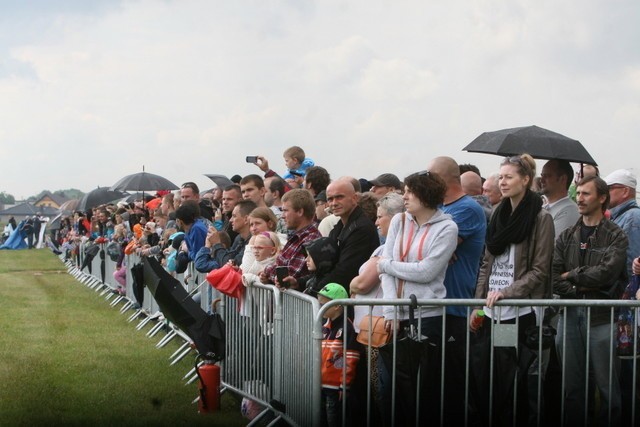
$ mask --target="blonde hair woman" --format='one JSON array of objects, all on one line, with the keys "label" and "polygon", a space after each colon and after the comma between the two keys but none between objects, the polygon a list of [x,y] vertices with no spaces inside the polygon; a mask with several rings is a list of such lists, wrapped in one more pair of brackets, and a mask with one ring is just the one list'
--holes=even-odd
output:
[{"label": "blonde hair woman", "polygon": [[485,299],[485,317],[479,330],[473,327],[478,310],[474,310],[470,317],[470,327],[478,339],[478,347],[474,353],[477,358],[474,368],[478,384],[477,397],[481,416],[487,417],[482,421],[488,422],[490,372],[494,378],[492,425],[509,424],[513,421],[513,386],[516,372],[520,373],[518,380],[518,391],[517,426],[527,422],[527,367],[520,366],[523,352],[513,347],[494,349],[494,367],[489,367],[489,359],[491,331],[497,321],[501,323],[518,323],[519,344],[524,342],[524,330],[536,324],[536,316],[532,307],[495,307],[496,302],[503,299],[539,299],[550,297],[550,275],[554,244],[554,227],[552,218],[548,212],[542,208],[542,198],[531,189],[535,173],[535,162],[529,154],[505,158],[501,165],[499,175],[499,186],[503,199],[497,206],[487,229],[486,248],[476,287],[476,298]]}]

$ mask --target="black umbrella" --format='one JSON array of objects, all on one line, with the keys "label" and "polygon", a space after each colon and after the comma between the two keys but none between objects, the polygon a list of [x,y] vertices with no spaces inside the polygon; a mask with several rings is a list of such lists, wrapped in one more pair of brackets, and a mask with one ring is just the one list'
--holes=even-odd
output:
[{"label": "black umbrella", "polygon": [[117,201],[119,202],[123,201],[121,202],[129,203],[144,199],[145,203],[155,198],[153,195],[140,192],[135,192],[137,193],[130,194],[126,196],[119,200]]},{"label": "black umbrella", "polygon": [[100,205],[109,203],[122,198],[128,194],[121,191],[115,190],[111,190],[106,187],[99,188],[95,189],[84,195],[77,207],[78,210],[83,211],[93,208]]},{"label": "black umbrella", "polygon": [[152,191],[163,190],[175,190],[179,188],[169,180],[161,176],[145,172],[144,167],[142,172],[137,173],[125,176],[113,185],[110,189],[112,190],[135,191],[144,191],[148,190]]},{"label": "black umbrella", "polygon": [[199,353],[203,355],[210,353],[215,353],[215,361],[224,359],[225,337],[224,325],[219,315],[215,314],[210,315],[204,312],[200,306],[188,294],[180,282],[168,273],[154,257],[143,257],[144,271],[144,282],[158,304],[165,318],[175,324],[193,340]]},{"label": "black umbrella", "polygon": [[483,133],[462,149],[465,151],[510,156],[528,153],[534,158],[545,159],[558,159],[587,164],[598,165],[580,142],[546,129],[535,126],[528,126]]},{"label": "black umbrella", "polygon": [[223,189],[233,184],[234,184],[230,179],[223,175],[215,174],[205,174],[205,176],[209,178],[215,183],[217,187]]},{"label": "black umbrella", "polygon": [[61,204],[59,208],[57,209],[62,213],[70,213],[76,210],[81,200],[77,199],[71,199]]}]

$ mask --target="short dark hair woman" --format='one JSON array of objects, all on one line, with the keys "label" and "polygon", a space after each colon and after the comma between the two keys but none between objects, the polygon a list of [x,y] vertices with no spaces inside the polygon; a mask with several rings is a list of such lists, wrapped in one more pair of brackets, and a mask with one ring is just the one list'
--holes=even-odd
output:
[{"label": "short dark hair woman", "polygon": [[[403,198],[406,212],[397,214],[391,220],[382,256],[377,265],[380,276],[384,299],[408,298],[411,294],[420,299],[444,299],[446,295],[444,280],[447,267],[457,245],[458,229],[451,216],[442,212],[438,206],[443,203],[446,187],[445,182],[436,174],[425,171],[408,176],[404,181],[405,191]],[[415,326],[428,342],[429,356],[426,368],[426,376],[430,380],[421,382],[421,409],[420,420],[425,421],[427,414],[439,414],[440,388],[440,365],[442,326],[442,307],[423,307],[416,310]],[[399,328],[400,334],[410,326],[410,315],[407,307],[384,306],[383,312],[388,330]],[[397,396],[396,405],[396,425],[415,425],[416,404],[415,396]]]}]

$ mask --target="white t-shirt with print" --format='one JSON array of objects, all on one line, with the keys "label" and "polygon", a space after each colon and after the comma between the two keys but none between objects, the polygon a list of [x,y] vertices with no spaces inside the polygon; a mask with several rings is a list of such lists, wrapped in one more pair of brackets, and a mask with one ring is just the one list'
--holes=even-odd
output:
[{"label": "white t-shirt with print", "polygon": [[[511,244],[506,249],[504,253],[495,257],[491,270],[489,278],[489,291],[500,291],[509,286],[514,282],[515,263],[515,245]],[[518,316],[522,316],[531,312],[531,307],[520,307],[518,312],[518,307],[496,307],[494,310],[485,306],[483,309],[485,313],[489,318],[499,320],[508,320],[513,319]]]}]

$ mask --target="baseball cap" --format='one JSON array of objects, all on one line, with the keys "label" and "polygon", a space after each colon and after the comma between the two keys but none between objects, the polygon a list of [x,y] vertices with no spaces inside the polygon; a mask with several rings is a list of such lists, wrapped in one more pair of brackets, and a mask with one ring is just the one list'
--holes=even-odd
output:
[{"label": "baseball cap", "polygon": [[337,299],[348,299],[349,297],[346,290],[342,285],[335,283],[329,283],[322,288],[318,293],[320,295],[332,300]]},{"label": "baseball cap", "polygon": [[314,199],[316,202],[321,201],[326,203],[327,201],[326,192],[325,190],[321,190],[314,198]]},{"label": "baseball cap", "polygon": [[635,175],[630,171],[626,169],[618,169],[607,175],[604,179],[608,186],[609,185],[620,184],[635,189],[637,184],[637,180]]},{"label": "baseball cap", "polygon": [[391,186],[397,189],[402,189],[403,187],[402,183],[396,175],[390,173],[386,173],[380,175],[373,180],[369,181],[372,186]]}]

